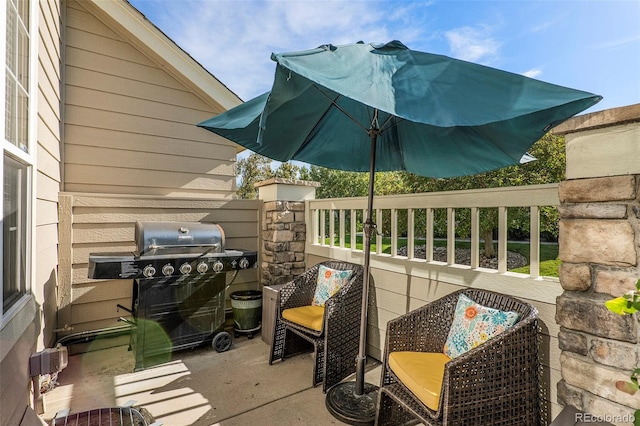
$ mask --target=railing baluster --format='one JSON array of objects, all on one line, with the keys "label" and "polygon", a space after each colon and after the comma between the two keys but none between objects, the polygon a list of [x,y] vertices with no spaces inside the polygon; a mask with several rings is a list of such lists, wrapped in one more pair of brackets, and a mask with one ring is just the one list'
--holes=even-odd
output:
[{"label": "railing baluster", "polygon": [[425,234],[426,242],[425,240],[426,259],[429,263],[433,261],[434,235],[434,212],[433,208],[426,208],[425,217],[426,215],[426,236]]},{"label": "railing baluster", "polygon": [[376,253],[381,255],[382,251],[382,232],[383,228],[382,223],[382,212],[380,209],[376,209],[375,221],[377,225],[376,244]]},{"label": "railing baluster", "polygon": [[507,229],[507,208],[502,206],[503,207],[498,207],[498,272],[503,273],[507,271]]},{"label": "railing baluster", "polygon": [[414,259],[414,229],[415,213],[413,208],[409,208],[407,211],[407,255],[408,259]]},{"label": "railing baluster", "polygon": [[320,234],[321,238],[320,242],[321,246],[326,244],[326,210],[322,209],[320,211],[320,220],[321,230]]},{"label": "railing baluster", "polygon": [[398,246],[397,242],[398,234],[397,230],[398,222],[398,213],[397,209],[391,209],[390,213],[391,213],[391,256],[397,256],[397,252]]},{"label": "railing baluster", "polygon": [[318,244],[319,242],[319,215],[320,211],[318,210],[313,210],[311,211],[312,223],[312,234],[311,238],[313,238],[313,244]]},{"label": "railing baluster", "polygon": [[472,207],[470,212],[471,218],[471,244],[470,248],[471,252],[471,256],[470,267],[473,269],[477,269],[479,266],[480,250],[479,246],[480,222],[480,210],[476,207]]},{"label": "railing baluster", "polygon": [[455,209],[448,207],[447,210],[447,264],[451,265],[455,263]]},{"label": "railing baluster", "polygon": [[540,206],[531,206],[530,209],[530,277],[537,278],[540,276]]},{"label": "railing baluster", "polygon": [[330,219],[329,226],[329,235],[330,237],[329,246],[332,247],[336,244],[334,244],[335,236],[335,210],[330,208],[329,213],[329,221]]},{"label": "railing baluster", "polygon": [[351,251],[355,251],[357,247],[357,242],[356,238],[357,230],[357,210],[353,209],[350,210],[351,215],[350,226],[350,241]]},{"label": "railing baluster", "polygon": [[340,208],[339,213],[339,244],[340,248],[344,248],[345,246],[345,210]]}]

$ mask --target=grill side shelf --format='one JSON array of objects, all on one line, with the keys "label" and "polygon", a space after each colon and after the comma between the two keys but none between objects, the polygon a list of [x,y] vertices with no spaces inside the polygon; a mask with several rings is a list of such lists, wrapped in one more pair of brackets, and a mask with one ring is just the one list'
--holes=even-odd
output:
[{"label": "grill side shelf", "polygon": [[[191,275],[207,272],[210,274],[244,269],[257,268],[257,255],[256,251],[232,250],[227,250],[221,253],[211,253],[195,255],[190,253],[186,254],[178,254],[171,252],[161,254],[137,256],[133,253],[91,253],[89,257],[88,278],[95,279],[132,279],[144,277],[149,277]],[[198,267],[204,265],[204,270]],[[147,274],[147,269],[153,271]]]}]

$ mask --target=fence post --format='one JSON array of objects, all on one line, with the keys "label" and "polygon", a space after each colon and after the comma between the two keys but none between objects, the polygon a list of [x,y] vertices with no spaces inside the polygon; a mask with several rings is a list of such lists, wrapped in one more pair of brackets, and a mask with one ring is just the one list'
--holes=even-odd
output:
[{"label": "fence post", "polygon": [[320,184],[316,182],[277,178],[274,178],[254,184],[258,191],[258,198],[263,201],[262,212],[261,245],[261,273],[263,285],[274,285],[286,283],[294,277],[303,273],[306,268],[304,259],[306,236],[305,207],[305,200],[315,199],[315,190]]},{"label": "fence post", "polygon": [[619,419],[631,418],[634,410],[640,408],[640,395],[630,395],[616,389],[615,382],[628,380],[631,371],[640,364],[639,340],[640,334],[637,317],[615,315],[606,309],[604,302],[635,288],[634,284],[640,276],[640,206],[638,186],[640,179],[640,104],[575,117],[554,129],[553,134],[566,135],[567,179],[559,184],[560,213],[559,256],[562,261],[559,274],[564,293],[557,298],[556,321],[560,326],[559,341],[562,380],[558,384],[558,402],[562,405],[569,405],[598,417],[612,419],[614,423],[627,423]]}]

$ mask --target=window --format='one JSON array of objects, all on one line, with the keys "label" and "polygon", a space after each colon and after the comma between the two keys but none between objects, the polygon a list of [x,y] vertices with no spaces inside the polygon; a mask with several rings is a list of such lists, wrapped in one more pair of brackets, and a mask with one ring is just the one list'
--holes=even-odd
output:
[{"label": "window", "polygon": [[5,135],[1,141],[3,158],[1,171],[3,192],[2,205],[3,216],[2,229],[2,314],[6,314],[29,290],[29,279],[31,224],[31,197],[33,161],[31,154],[30,129],[33,112],[31,106],[31,94],[34,89],[31,83],[33,65],[30,60],[32,50],[30,32],[32,14],[30,0],[5,0],[6,9],[0,23],[0,28],[6,35],[6,42],[4,46],[5,67],[4,86],[4,123],[0,122],[4,129],[0,133]]},{"label": "window", "polygon": [[5,139],[23,150],[28,152],[28,116],[29,56],[29,0],[7,0],[6,42],[6,82],[5,105],[6,109],[5,116]]},{"label": "window", "polygon": [[26,269],[27,225],[28,175],[28,170],[26,166],[8,156],[5,155],[4,163],[3,230],[3,312],[15,303],[20,297],[26,293]]}]

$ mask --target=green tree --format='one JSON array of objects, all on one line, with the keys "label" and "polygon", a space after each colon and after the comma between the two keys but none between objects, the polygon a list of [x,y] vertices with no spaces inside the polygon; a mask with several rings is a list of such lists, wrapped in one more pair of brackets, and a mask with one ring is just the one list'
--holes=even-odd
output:
[{"label": "green tree", "polygon": [[237,174],[240,179],[240,183],[236,192],[239,198],[248,199],[255,199],[257,196],[257,191],[254,186],[255,183],[275,177],[290,179],[298,179],[301,167],[289,162],[280,163],[275,172],[272,167],[272,160],[256,153],[251,153],[248,157],[238,160],[236,164]]},{"label": "green tree", "polygon": [[[532,146],[530,152],[537,160],[526,164],[508,167],[481,174],[445,179],[426,178],[410,174],[404,174],[406,186],[411,187],[414,192],[428,192],[529,185],[560,182],[564,179],[566,159],[564,147],[564,138],[551,134],[547,134]],[[485,244],[485,255],[489,257],[495,256],[495,249],[493,245],[493,236],[497,223],[497,209],[483,209],[481,213],[480,232]],[[529,220],[528,209],[509,209],[509,231],[525,238],[529,232]],[[558,213],[556,208],[544,207],[541,211],[541,232],[549,238],[556,238],[558,234]],[[470,219],[468,211],[462,211],[460,215],[456,217],[458,229],[465,230],[470,228],[469,223]]]},{"label": "green tree", "polygon": [[308,168],[305,168],[300,171],[300,179],[319,182],[321,185],[316,191],[316,198],[322,199],[327,198],[341,198],[365,196],[367,194],[368,182],[368,176],[364,173],[353,172],[338,170],[313,165]]},{"label": "green tree", "polygon": [[289,179],[298,179],[301,167],[294,164],[290,162],[281,163],[274,173],[274,177]]},{"label": "green tree", "polygon": [[[384,195],[458,190],[554,183],[564,180],[565,164],[564,138],[549,133],[532,146],[530,153],[538,160],[523,165],[508,167],[481,174],[447,179],[437,179],[423,177],[404,172],[377,172],[375,183],[374,195]],[[256,198],[254,183],[273,177],[280,177],[316,181],[321,184],[316,193],[316,198],[332,198],[363,197],[368,195],[369,173],[336,170],[318,166],[300,167],[290,163],[282,163],[274,172],[271,167],[271,159],[252,153],[248,158],[238,161],[238,172],[242,179],[242,183],[238,189],[238,195],[242,198]],[[480,237],[484,240],[485,254],[490,257],[496,256],[493,241],[494,232],[497,226],[498,209],[482,209],[480,213]],[[517,238],[526,238],[529,234],[530,221],[528,208],[510,208],[508,214],[510,236]],[[541,212],[541,231],[545,239],[556,239],[558,234],[558,210],[554,207],[542,207]],[[470,232],[470,209],[461,209],[456,212],[456,228],[458,236],[468,236]],[[437,236],[446,236],[446,212],[439,208],[434,215],[434,231]],[[424,235],[425,229],[424,209],[416,212],[416,235]],[[383,219],[378,221],[378,225],[387,235],[390,228],[390,214],[383,212]],[[407,217],[405,211],[400,211],[398,217],[398,227],[401,235],[406,228]]]},{"label": "green tree", "polygon": [[236,163],[237,173],[241,180],[237,190],[237,194],[239,198],[248,199],[255,199],[257,196],[257,192],[253,185],[256,183],[268,179],[275,175],[270,167],[272,160],[268,158],[252,152],[248,157],[241,159]]}]

